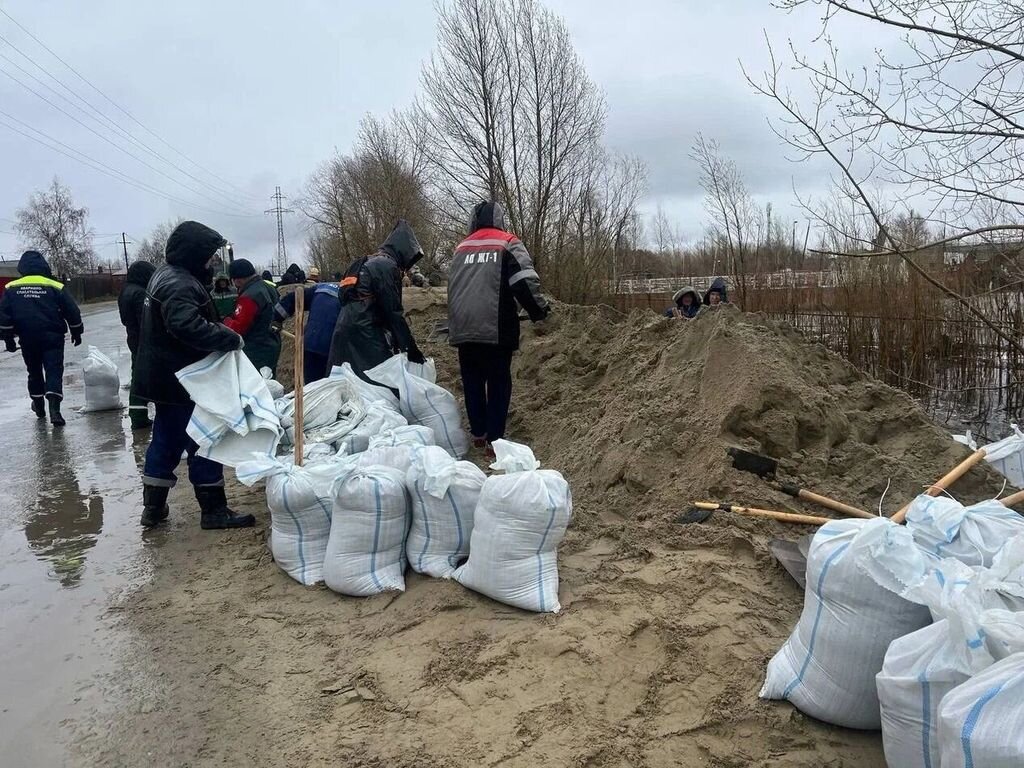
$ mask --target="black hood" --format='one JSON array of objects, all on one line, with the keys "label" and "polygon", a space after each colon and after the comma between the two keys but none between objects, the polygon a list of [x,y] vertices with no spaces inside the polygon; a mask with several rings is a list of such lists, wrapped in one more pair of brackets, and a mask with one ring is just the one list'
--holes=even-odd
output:
[{"label": "black hood", "polygon": [[470,234],[485,228],[493,228],[501,230],[505,230],[507,226],[505,210],[500,203],[492,201],[483,201],[474,207],[470,225]]},{"label": "black hood", "polygon": [[145,288],[156,269],[155,265],[145,261],[135,261],[128,269],[125,282]]},{"label": "black hood", "polygon": [[412,228],[405,219],[400,219],[395,228],[379,249],[391,256],[396,262],[401,270],[405,271],[422,258],[423,253]]},{"label": "black hood", "polygon": [[213,229],[195,221],[185,221],[178,225],[168,238],[165,249],[165,257],[168,264],[182,267],[201,280],[207,281],[213,276],[206,268],[207,263],[226,242],[225,238]]},{"label": "black hood", "polygon": [[36,251],[31,250],[25,252],[21,257],[18,264],[18,271],[20,275],[25,276],[34,275],[52,278],[52,274],[49,266],[42,254]]},{"label": "black hood", "polygon": [[720,294],[722,303],[727,302],[727,286],[723,277],[716,277],[708,290],[704,295],[703,300],[703,305],[710,305],[710,299],[709,297],[711,292],[717,292]]}]

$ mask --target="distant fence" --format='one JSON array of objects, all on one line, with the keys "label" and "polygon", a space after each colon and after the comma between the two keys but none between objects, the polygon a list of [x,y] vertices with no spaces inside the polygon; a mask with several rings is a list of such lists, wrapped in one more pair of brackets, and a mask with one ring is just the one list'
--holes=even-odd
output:
[{"label": "distant fence", "polygon": [[[747,275],[744,280],[746,290],[785,290],[797,288],[834,288],[839,287],[841,276],[838,272],[803,270],[782,270],[776,272]],[[730,277],[723,275],[659,278],[629,277],[618,279],[612,286],[611,294],[628,294],[671,295],[684,286],[691,285],[701,293],[705,292],[716,278],[721,277],[725,279],[731,291],[735,293],[735,283]]]},{"label": "distant fence", "polygon": [[77,275],[65,281],[66,289],[76,301],[80,303],[116,297],[123,286],[125,278],[123,274],[100,273],[92,274]]}]

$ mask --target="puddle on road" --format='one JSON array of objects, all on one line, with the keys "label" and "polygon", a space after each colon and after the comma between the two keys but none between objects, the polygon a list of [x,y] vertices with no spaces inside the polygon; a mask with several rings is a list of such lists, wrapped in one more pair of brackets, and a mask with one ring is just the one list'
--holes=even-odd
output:
[{"label": "puddle on road", "polygon": [[[62,431],[31,415],[20,356],[6,356],[0,363],[0,429],[5,447],[0,464],[0,653],[0,749],[5,766],[63,765],[73,762],[68,744],[77,721],[93,723],[114,705],[111,680],[132,640],[109,605],[149,577],[148,542],[143,540],[137,521],[142,499],[138,467],[149,433],[131,434],[124,411],[78,415],[74,410],[84,402],[80,363],[87,350],[85,346],[67,349],[65,416],[69,423]],[[113,341],[102,350],[117,360],[124,371],[123,333],[114,311],[90,316],[87,335]]]}]

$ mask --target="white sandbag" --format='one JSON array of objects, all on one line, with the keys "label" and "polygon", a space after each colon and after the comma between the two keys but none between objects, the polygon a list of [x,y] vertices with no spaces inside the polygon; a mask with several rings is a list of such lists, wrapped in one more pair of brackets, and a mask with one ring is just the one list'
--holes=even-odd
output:
[{"label": "white sandbag", "polygon": [[[893,641],[886,654],[883,666],[876,679],[881,715],[884,751],[888,765],[915,768],[939,765],[938,710],[943,695],[1008,654],[1006,647],[985,641],[1003,628],[1004,605],[1024,610],[1024,598],[1017,596],[1024,584],[1011,567],[996,573],[988,569],[971,568],[952,558],[945,558],[919,584],[905,591],[903,596],[927,606],[936,619],[935,623]],[[1024,648],[1024,614],[1018,613],[1020,620],[1019,634]],[[1004,575],[1017,581],[1002,581]]]},{"label": "white sandbag", "polygon": [[83,413],[120,409],[122,405],[120,397],[120,382],[116,364],[94,346],[89,346],[87,355],[82,364],[83,377],[85,392],[85,404],[79,411]]},{"label": "white sandbag", "polygon": [[310,431],[305,431],[305,438],[308,442],[334,445],[357,428],[366,416],[366,411],[363,401],[357,397],[344,404],[338,414],[334,423],[319,427]]},{"label": "white sandbag", "polygon": [[552,470],[542,470],[529,447],[498,439],[493,445],[497,459],[491,466],[507,474],[488,477],[482,488],[474,516],[469,559],[451,575],[463,585],[503,603],[531,611],[557,613],[560,609],[558,594],[557,548],[563,537],[572,513],[572,501],[569,486],[560,473]]},{"label": "white sandbag", "polygon": [[391,429],[370,438],[368,449],[379,447],[390,447],[399,445],[426,446],[436,446],[433,430],[428,427],[417,425],[409,425]]},{"label": "white sandbag", "polygon": [[[879,562],[891,569],[882,575],[896,580],[904,570],[919,575],[927,570],[926,556],[914,545],[909,531],[883,517],[873,520],[837,520],[821,527],[812,540],[807,563],[807,583],[802,614],[790,637],[768,664],[765,682],[759,694],[762,699],[787,699],[805,714],[836,725],[861,729],[878,729],[881,723],[875,680],[891,642],[932,622],[927,608],[913,604],[878,583],[876,574],[869,574],[868,568],[880,569]],[[895,549],[909,553],[908,563],[891,562],[888,553]]]},{"label": "white sandbag", "polygon": [[323,569],[325,583],[332,590],[349,596],[367,596],[387,591],[404,591],[405,548],[408,520],[408,498],[403,474],[396,469],[381,466],[359,467],[348,461],[332,487],[332,522]]},{"label": "white sandbag", "polygon": [[461,412],[457,402],[451,393],[439,386],[409,372],[407,354],[394,356],[366,373],[370,378],[398,391],[402,414],[412,423],[430,427],[434,432],[436,444],[446,450],[455,458],[462,458],[468,452],[469,440],[461,425]]},{"label": "white sandbag", "polygon": [[469,555],[474,515],[482,487],[488,476],[471,462],[457,461],[441,448],[434,446],[415,448],[411,468],[406,476],[411,498],[411,525],[406,548],[408,559],[413,570],[437,578],[448,578]]},{"label": "white sandbag", "polygon": [[297,468],[290,460],[278,461],[262,458],[239,465],[237,472],[238,480],[249,487],[261,479],[266,479],[267,506],[271,514],[270,550],[277,565],[291,577],[304,585],[311,586],[323,581],[323,566],[331,528],[332,486],[341,469],[340,463],[327,459],[316,460]]},{"label": "white sandbag", "polygon": [[1024,488],[1024,434],[1016,424],[1011,424],[1012,433],[1007,437],[994,443],[984,446],[986,452],[985,460],[1004,476],[1017,488]]},{"label": "white sandbag", "polygon": [[342,380],[347,382],[355,393],[368,405],[374,403],[379,403],[388,407],[395,411],[400,411],[399,399],[389,388],[372,383],[362,378],[355,373],[350,364],[346,362],[340,366],[336,366],[332,369],[329,378]]},{"label": "white sandbag", "polygon": [[940,748],[940,768],[1019,768],[1024,765],[1024,652],[1018,652],[997,662],[946,694],[939,707],[938,725]]},{"label": "white sandbag", "polygon": [[998,552],[1009,539],[1024,533],[1024,517],[995,500],[984,501],[967,507],[947,496],[931,497],[920,495],[913,501],[907,515],[906,524],[919,546],[937,557],[953,557],[969,565],[989,567]]},{"label": "white sandbag", "polygon": [[415,446],[407,443],[390,446],[382,445],[350,457],[360,467],[383,466],[395,469],[401,473],[404,479],[411,467]]},{"label": "white sandbag", "polygon": [[336,442],[338,453],[344,455],[353,455],[364,452],[368,449],[370,440],[397,428],[406,426],[408,422],[399,412],[378,401],[365,405],[365,416],[353,429]]},{"label": "white sandbag", "polygon": [[[303,431],[308,434],[322,428],[329,427],[338,423],[339,415],[350,401],[354,400],[358,403],[357,396],[349,382],[341,379],[326,378],[307,384],[303,388]],[[288,420],[284,440],[285,444],[294,444],[294,432],[293,425],[295,406],[295,395],[293,391],[277,402],[277,407],[283,418]]]},{"label": "white sandbag", "polygon": [[285,393],[284,386],[277,381],[273,379],[273,374],[270,368],[264,366],[258,370],[266,383],[268,390],[275,401],[284,397]]}]

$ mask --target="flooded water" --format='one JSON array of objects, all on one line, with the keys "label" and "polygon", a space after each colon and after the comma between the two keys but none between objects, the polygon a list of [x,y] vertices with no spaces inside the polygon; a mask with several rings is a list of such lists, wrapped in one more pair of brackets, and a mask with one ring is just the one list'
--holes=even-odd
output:
[{"label": "flooded water", "polygon": [[69,762],[69,735],[75,721],[106,709],[109,694],[100,682],[116,669],[128,641],[110,604],[120,594],[149,576],[149,557],[137,522],[141,501],[137,461],[144,453],[148,433],[131,434],[126,411],[84,414],[74,412],[84,401],[80,364],[92,343],[117,362],[127,382],[130,361],[115,306],[85,308],[86,337],[82,347],[66,347],[64,415],[69,424],[61,431],[30,413],[21,354],[0,355],[0,576],[0,753],[4,766],[48,766]]}]

